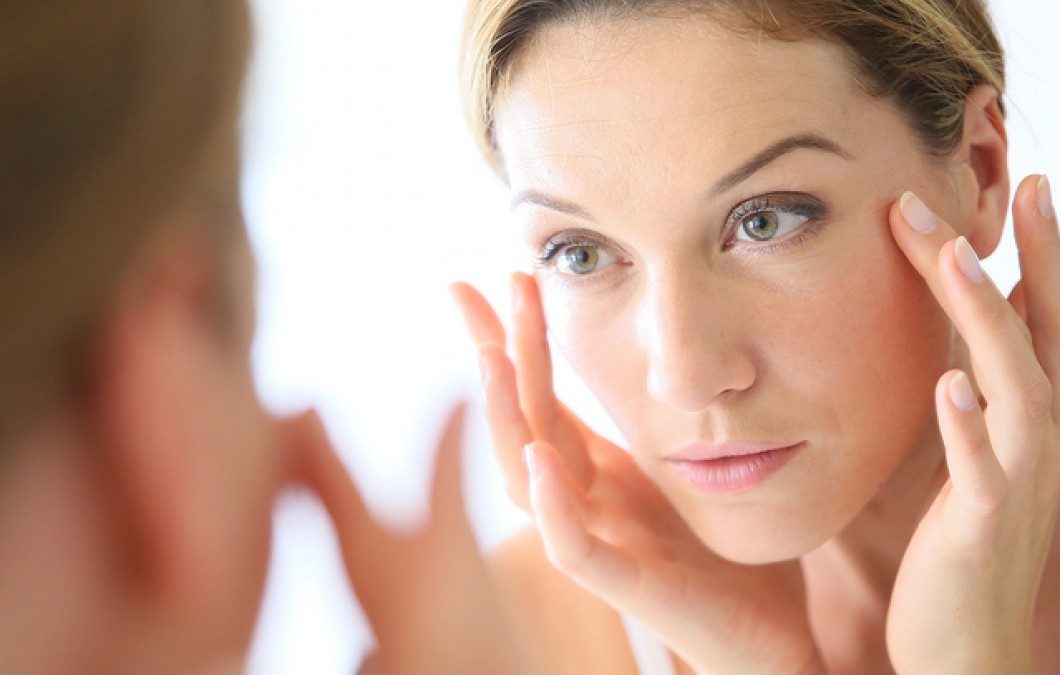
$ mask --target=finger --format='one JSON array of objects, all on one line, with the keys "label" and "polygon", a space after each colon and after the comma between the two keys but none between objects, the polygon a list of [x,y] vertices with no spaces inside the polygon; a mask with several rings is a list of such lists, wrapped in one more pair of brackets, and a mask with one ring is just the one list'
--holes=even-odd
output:
[{"label": "finger", "polygon": [[[1039,432],[1035,423],[1040,423],[1052,415],[1052,385],[1038,360],[1026,326],[984,273],[972,248],[962,236],[944,246],[940,255],[940,272],[953,304],[955,323],[965,342],[973,359],[977,379],[989,405],[1000,407],[1012,423],[1005,431]],[[999,445],[998,449],[1004,452],[1008,449]],[[1023,437],[1015,434],[1013,440]]]},{"label": "finger", "polygon": [[1050,185],[1046,176],[1030,176],[1022,182],[1016,193],[1013,209],[1015,234],[1019,253],[1026,318],[1038,359],[1050,380],[1056,382],[1060,381],[1060,234]]},{"label": "finger", "polygon": [[290,440],[300,458],[301,476],[307,486],[318,495],[328,516],[332,522],[347,575],[369,620],[376,629],[390,625],[391,615],[386,589],[392,565],[402,557],[403,551],[397,538],[375,521],[367,506],[331,444],[319,418],[314,412],[301,416],[290,425]]},{"label": "finger", "polygon": [[951,484],[950,498],[959,500],[955,524],[966,532],[979,530],[985,519],[998,512],[1008,493],[1009,480],[991,445],[984,416],[967,375],[959,370],[948,372],[939,379],[936,389],[936,406]]},{"label": "finger", "polygon": [[944,243],[956,236],[952,229],[944,225],[939,228],[940,221],[912,192],[907,192],[893,204],[890,212],[889,225],[896,242],[908,260],[924,280],[935,298],[951,318],[953,314],[951,303],[938,272],[938,255]]},{"label": "finger", "polygon": [[466,414],[466,405],[462,400],[452,408],[447,416],[445,425],[435,450],[435,461],[434,476],[431,493],[431,525],[451,534],[470,533],[463,495],[462,463],[461,459],[464,425]]},{"label": "finger", "polygon": [[1008,301],[1012,305],[1014,310],[1023,322],[1027,323],[1028,319],[1026,307],[1026,301],[1024,289],[1024,281],[1022,278],[1013,288],[1008,297]]},{"label": "finger", "polygon": [[520,407],[514,367],[501,346],[490,342],[480,348],[479,356],[485,394],[486,415],[495,453],[501,469],[507,493],[514,503],[524,509],[529,509],[528,486],[528,477],[522,455],[522,448],[533,440],[533,435]]},{"label": "finger", "polygon": [[963,237],[954,238],[956,233],[951,227],[928,210],[924,204],[910,192],[905,194],[893,211],[892,226],[900,246],[934,292],[965,340],[974,363],[977,380],[988,402],[1019,413],[1023,420],[1040,414],[1044,376],[1031,345],[1020,328],[1022,322],[1013,308],[983,271],[973,250]]},{"label": "finger", "polygon": [[593,535],[586,527],[576,485],[564,466],[560,455],[548,443],[536,442],[525,447],[526,462],[531,474],[530,494],[533,514],[550,562],[589,591],[620,606],[626,606],[639,588],[640,566],[630,555]]},{"label": "finger", "polygon": [[295,459],[299,479],[318,496],[336,528],[340,544],[344,548],[358,538],[373,536],[383,531],[373,519],[367,506],[334,448],[316,411],[307,411],[290,421],[286,426],[287,442],[291,448],[291,454]]},{"label": "finger", "polygon": [[557,420],[557,402],[553,391],[552,364],[545,324],[537,286],[532,277],[518,272],[511,276],[512,313],[513,317],[513,354],[516,367],[519,397],[525,408],[528,420],[537,436],[556,445],[551,436],[551,427]]},{"label": "finger", "polygon": [[560,452],[579,484],[584,487],[590,484],[593,474],[593,465],[585,449],[584,437],[578,425],[571,423],[571,419],[555,395],[552,374],[552,363],[539,287],[533,277],[522,273],[514,273],[511,279],[513,322],[513,351],[515,360],[519,398],[535,438],[546,441]]},{"label": "finger", "polygon": [[476,345],[480,346],[487,343],[494,343],[504,346],[506,341],[505,330],[499,318],[486,298],[474,288],[468,284],[461,282],[450,285],[450,292],[460,308],[468,331]]}]

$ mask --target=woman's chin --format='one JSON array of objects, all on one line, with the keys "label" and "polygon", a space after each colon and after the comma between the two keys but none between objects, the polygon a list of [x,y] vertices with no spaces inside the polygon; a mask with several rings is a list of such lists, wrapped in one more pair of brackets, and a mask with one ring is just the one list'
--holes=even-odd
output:
[{"label": "woman's chin", "polygon": [[824,541],[789,540],[754,541],[736,537],[722,540],[703,541],[707,547],[720,557],[737,564],[746,565],[764,565],[797,560],[819,546]]},{"label": "woman's chin", "polygon": [[718,556],[735,563],[747,565],[761,565],[796,560],[819,547],[835,534],[841,527],[841,523],[833,528],[822,522],[809,522],[804,519],[794,522],[784,514],[762,513],[721,514],[711,508],[711,512],[687,519],[693,530],[702,542]]}]

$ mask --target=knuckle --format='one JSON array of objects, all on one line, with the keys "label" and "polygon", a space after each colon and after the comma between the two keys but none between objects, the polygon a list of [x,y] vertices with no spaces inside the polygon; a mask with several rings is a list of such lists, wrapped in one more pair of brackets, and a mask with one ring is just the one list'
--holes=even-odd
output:
[{"label": "knuckle", "polygon": [[1033,421],[1040,421],[1051,415],[1054,395],[1051,383],[1044,374],[1039,374],[1030,381],[1022,390],[1019,401],[1019,409],[1026,419]]},{"label": "knuckle", "polygon": [[555,406],[548,405],[548,401],[543,401],[533,406],[527,415],[531,427],[538,436],[548,437],[546,432],[550,431],[557,421],[557,417]]},{"label": "knuckle", "polygon": [[981,486],[976,498],[970,501],[969,505],[980,517],[985,518],[997,517],[1001,514],[1010,497],[1011,489],[1007,481],[998,480],[992,482],[988,485]]},{"label": "knuckle", "polygon": [[1000,330],[1006,328],[1010,322],[1013,311],[1008,303],[1004,302],[991,302],[982,315],[982,319],[988,328],[995,330]]}]

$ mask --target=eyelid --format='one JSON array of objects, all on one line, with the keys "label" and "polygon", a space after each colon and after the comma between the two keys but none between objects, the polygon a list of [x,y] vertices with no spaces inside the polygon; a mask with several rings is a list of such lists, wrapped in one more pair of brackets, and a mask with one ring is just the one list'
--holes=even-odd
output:
[{"label": "eyelid", "polygon": [[757,212],[772,210],[806,216],[811,219],[817,219],[823,217],[826,211],[826,207],[822,201],[805,193],[777,192],[755,196],[736,205],[731,211],[727,219],[727,223],[731,224]]},{"label": "eyelid", "polygon": [[534,247],[538,252],[534,257],[535,263],[546,264],[562,249],[569,246],[592,246],[611,251],[620,260],[624,260],[626,257],[621,246],[599,233],[592,230],[581,228],[573,228],[559,231],[552,234],[539,241]]},{"label": "eyelid", "polygon": [[[726,229],[730,233],[723,246],[724,250],[741,249],[740,255],[753,258],[772,255],[788,249],[796,248],[821,231],[827,224],[828,208],[822,200],[808,194],[784,192],[757,196],[741,203],[730,212]],[[765,211],[772,211],[800,216],[806,219],[795,231],[779,239],[756,243],[736,239],[734,231],[740,227],[744,218]],[[788,200],[780,204],[776,203],[777,198]]]}]

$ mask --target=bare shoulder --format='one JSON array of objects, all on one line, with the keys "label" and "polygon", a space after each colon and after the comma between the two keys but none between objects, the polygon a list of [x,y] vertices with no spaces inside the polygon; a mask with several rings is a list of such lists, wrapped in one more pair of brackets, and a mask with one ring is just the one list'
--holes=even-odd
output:
[{"label": "bare shoulder", "polygon": [[535,673],[578,674],[602,672],[634,675],[637,671],[619,616],[610,606],[586,591],[553,567],[548,560],[537,531],[531,527],[518,533],[493,550],[489,556],[489,563],[516,630],[520,635]]}]

